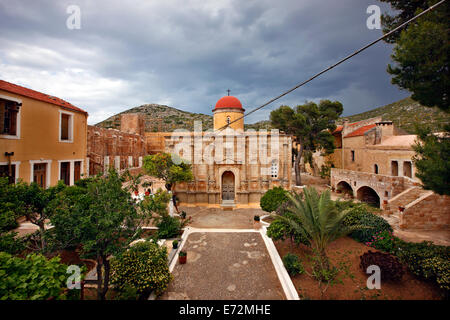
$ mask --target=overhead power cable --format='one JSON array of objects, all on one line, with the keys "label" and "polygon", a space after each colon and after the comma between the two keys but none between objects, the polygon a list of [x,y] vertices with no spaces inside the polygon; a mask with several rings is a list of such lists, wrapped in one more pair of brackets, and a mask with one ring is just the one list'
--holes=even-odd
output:
[{"label": "overhead power cable", "polygon": [[358,50],[355,51],[349,55],[339,61],[316,74],[310,78],[300,83],[288,90],[260,106],[241,116],[232,121],[226,125],[218,129],[218,131],[221,131],[228,127],[232,124],[257,111],[297,89],[313,80],[323,74],[327,72],[358,54],[370,47],[401,29],[410,23],[444,3],[447,0],[441,0],[441,1],[432,6],[395,28],[381,37],[371,42]]}]

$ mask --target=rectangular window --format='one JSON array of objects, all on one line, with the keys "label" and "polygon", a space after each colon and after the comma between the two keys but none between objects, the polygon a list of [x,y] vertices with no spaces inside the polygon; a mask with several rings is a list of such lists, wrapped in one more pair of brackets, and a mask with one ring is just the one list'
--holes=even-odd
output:
[{"label": "rectangular window", "polygon": [[61,114],[61,140],[69,140],[69,126],[70,116],[67,114]]},{"label": "rectangular window", "polygon": [[17,123],[18,117],[19,107],[17,102],[0,99],[0,134],[10,135],[14,136],[17,135]]},{"label": "rectangular window", "polygon": [[355,151],[353,150],[351,150],[351,159],[353,163],[355,160]]},{"label": "rectangular window", "polygon": [[62,180],[66,185],[70,185],[70,162],[61,162],[60,165],[60,180]]},{"label": "rectangular window", "polygon": [[278,163],[275,161],[273,161],[271,167],[271,175],[273,178],[277,178],[278,176]]},{"label": "rectangular window", "polygon": [[9,169],[9,165],[0,165],[0,177],[8,177],[9,179],[9,181],[8,181],[10,184],[15,183],[15,173],[16,171],[15,164],[11,164],[11,169]]}]

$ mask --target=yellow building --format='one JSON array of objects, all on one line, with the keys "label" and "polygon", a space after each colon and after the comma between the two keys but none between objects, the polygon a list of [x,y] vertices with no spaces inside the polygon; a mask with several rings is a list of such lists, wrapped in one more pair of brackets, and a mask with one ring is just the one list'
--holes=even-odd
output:
[{"label": "yellow building", "polygon": [[86,172],[87,138],[87,112],[61,99],[4,81],[0,79],[0,176],[9,176],[12,182],[20,179],[26,182],[36,182],[45,188],[57,184],[58,180],[62,180],[68,185],[72,185]]}]

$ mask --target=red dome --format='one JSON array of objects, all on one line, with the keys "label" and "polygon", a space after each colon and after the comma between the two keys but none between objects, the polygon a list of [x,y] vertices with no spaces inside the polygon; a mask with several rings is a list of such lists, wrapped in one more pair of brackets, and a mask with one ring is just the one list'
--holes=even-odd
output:
[{"label": "red dome", "polygon": [[220,99],[217,102],[213,111],[217,109],[224,108],[232,108],[239,109],[243,110],[241,102],[236,97],[232,96],[225,96]]}]

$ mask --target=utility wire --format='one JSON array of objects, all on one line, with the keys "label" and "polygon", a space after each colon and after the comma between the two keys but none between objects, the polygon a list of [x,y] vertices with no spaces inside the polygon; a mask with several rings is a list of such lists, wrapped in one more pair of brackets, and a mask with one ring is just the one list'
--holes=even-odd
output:
[{"label": "utility wire", "polygon": [[243,115],[232,121],[226,125],[218,129],[218,131],[222,131],[233,123],[238,121],[251,114],[261,109],[275,101],[297,89],[330,70],[344,62],[387,37],[394,33],[408,24],[412,22],[445,2],[447,0],[441,0],[441,1],[430,7],[424,11],[382,36],[344,58],[327,68],[318,73],[307,80],[300,83],[288,90],[258,107]]}]

